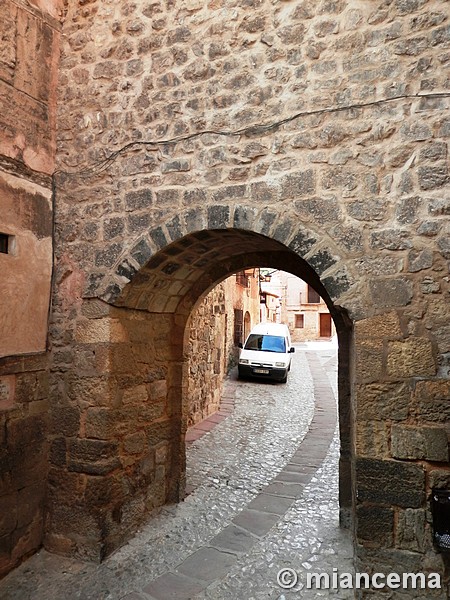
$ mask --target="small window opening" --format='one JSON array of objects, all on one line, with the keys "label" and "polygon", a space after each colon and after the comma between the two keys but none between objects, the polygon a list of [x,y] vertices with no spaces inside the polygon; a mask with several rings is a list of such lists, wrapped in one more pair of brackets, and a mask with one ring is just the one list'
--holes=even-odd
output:
[{"label": "small window opening", "polygon": [[319,304],[321,299],[319,294],[309,285],[308,286],[308,304]]},{"label": "small window opening", "polygon": [[0,253],[8,254],[10,245],[9,240],[10,236],[8,234],[0,233]]},{"label": "small window opening", "polygon": [[295,328],[304,328],[304,315],[302,314],[296,314],[295,317]]}]

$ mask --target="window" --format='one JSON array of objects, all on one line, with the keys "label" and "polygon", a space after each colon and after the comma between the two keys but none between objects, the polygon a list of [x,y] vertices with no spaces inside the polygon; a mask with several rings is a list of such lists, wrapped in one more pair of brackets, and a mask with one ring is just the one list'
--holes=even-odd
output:
[{"label": "window", "polygon": [[308,303],[311,304],[319,304],[321,299],[319,294],[308,284]]},{"label": "window", "polygon": [[235,309],[234,312],[234,344],[237,345],[243,342],[243,310]]},{"label": "window", "polygon": [[296,314],[295,317],[295,328],[304,328],[304,315],[302,314]]},{"label": "window", "polygon": [[8,254],[14,256],[16,255],[16,236],[4,233],[0,233],[0,254]]},{"label": "window", "polygon": [[8,234],[0,233],[0,253],[3,253],[8,254],[9,238]]},{"label": "window", "polygon": [[249,278],[248,274],[244,271],[239,271],[241,272],[236,273],[236,280],[237,284],[242,286],[244,287],[248,287],[249,285]]}]

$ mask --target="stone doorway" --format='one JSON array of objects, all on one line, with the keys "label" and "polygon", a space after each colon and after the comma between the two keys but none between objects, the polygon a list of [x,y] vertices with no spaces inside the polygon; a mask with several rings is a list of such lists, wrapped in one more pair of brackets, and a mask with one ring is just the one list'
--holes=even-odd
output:
[{"label": "stone doorway", "polygon": [[351,324],[344,310],[335,305],[316,271],[302,257],[300,240],[304,240],[304,231],[290,232],[291,247],[273,237],[237,228],[211,228],[182,236],[145,260],[140,270],[126,273],[129,283],[121,287],[109,284],[97,297],[84,298],[75,327],[78,352],[90,352],[95,358],[95,368],[87,374],[71,373],[69,396],[57,398],[60,405],[64,402],[73,407],[74,396],[87,391],[84,403],[79,432],[70,436],[68,462],[58,461],[56,434],[53,443],[53,463],[46,548],[99,561],[133,534],[149,512],[167,502],[177,502],[185,495],[185,452],[187,373],[187,324],[193,308],[215,285],[234,272],[264,264],[271,268],[288,270],[313,286],[325,300],[335,323],[339,341],[339,412],[341,443],[340,474],[340,506],[342,521],[348,523],[352,504],[350,439],[351,433],[350,407],[349,352]]}]

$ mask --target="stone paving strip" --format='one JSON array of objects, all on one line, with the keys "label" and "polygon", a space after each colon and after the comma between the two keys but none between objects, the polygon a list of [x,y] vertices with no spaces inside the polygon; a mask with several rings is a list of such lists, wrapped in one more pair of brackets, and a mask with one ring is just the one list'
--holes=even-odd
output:
[{"label": "stone paving strip", "polygon": [[[256,542],[259,537],[263,537],[287,511],[296,499],[300,497],[313,475],[321,465],[327,453],[332,440],[336,426],[336,400],[327,376],[314,353],[306,353],[314,383],[315,411],[307,434],[290,460],[269,485],[248,504],[246,508],[233,519],[231,524],[210,540],[209,544],[193,553],[172,571],[164,574],[142,588],[145,595],[132,594],[125,596],[124,600],[134,600],[138,598],[152,600],[188,600],[215,581],[224,577],[240,555],[247,552]],[[211,430],[206,426],[205,431]]]},{"label": "stone paving strip", "polygon": [[190,427],[186,433],[185,440],[188,447],[194,442],[201,438],[206,433],[212,430],[216,425],[224,420],[233,412],[235,405],[235,397],[237,385],[237,381],[230,378],[227,378],[225,382],[219,410],[206,418],[202,421]]}]

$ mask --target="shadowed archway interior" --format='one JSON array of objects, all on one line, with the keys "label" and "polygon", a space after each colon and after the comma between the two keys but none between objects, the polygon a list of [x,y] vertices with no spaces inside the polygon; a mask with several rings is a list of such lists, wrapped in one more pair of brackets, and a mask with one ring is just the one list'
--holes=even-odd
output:
[{"label": "shadowed archway interior", "polygon": [[[187,329],[192,311],[211,289],[231,274],[261,265],[290,272],[306,281],[323,297],[334,320],[339,339],[339,358],[338,375],[341,448],[340,465],[340,496],[341,522],[347,525],[352,506],[350,389],[349,378],[349,350],[351,325],[345,311],[334,304],[315,270],[297,253],[279,241],[254,232],[231,228],[195,231],[167,245],[144,262],[141,256],[125,270],[116,270],[116,277],[122,277],[122,286],[110,287],[103,298],[85,298],[76,330],[77,351],[95,357],[95,371],[77,373],[69,382],[68,402],[81,404],[86,415],[79,435],[70,440],[68,463],[54,464],[55,482],[68,477],[85,486],[85,492],[76,496],[66,493],[64,486],[55,485],[49,498],[49,514],[46,545],[49,550],[59,550],[63,541],[72,554],[101,560],[133,534],[149,512],[167,502],[177,502],[185,496],[185,433],[187,428],[188,358]],[[86,410],[86,389],[89,394],[89,405]]]},{"label": "shadowed archway interior", "polygon": [[351,323],[345,310],[334,304],[316,271],[304,259],[278,240],[250,231],[230,228],[204,230],[188,234],[159,251],[137,272],[126,273],[132,278],[114,302],[116,306],[141,310],[151,313],[173,313],[182,319],[184,328],[193,309],[206,294],[220,282],[237,271],[262,265],[286,271],[304,280],[316,290],[325,301],[336,326],[339,342],[338,381],[341,448],[340,467],[340,492],[341,522],[345,527],[350,526],[352,495],[350,466],[351,446],[349,368],[349,350]]}]

